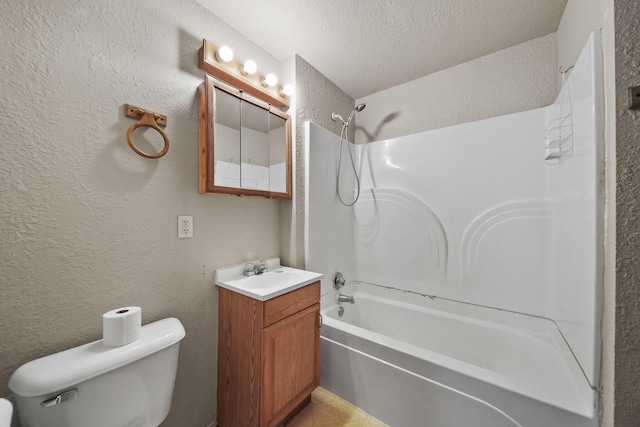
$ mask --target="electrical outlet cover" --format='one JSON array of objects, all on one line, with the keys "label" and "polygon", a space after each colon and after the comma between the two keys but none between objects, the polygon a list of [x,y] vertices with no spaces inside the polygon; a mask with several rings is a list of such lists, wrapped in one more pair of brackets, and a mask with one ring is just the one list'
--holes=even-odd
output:
[{"label": "electrical outlet cover", "polygon": [[178,238],[193,238],[193,216],[178,216]]}]

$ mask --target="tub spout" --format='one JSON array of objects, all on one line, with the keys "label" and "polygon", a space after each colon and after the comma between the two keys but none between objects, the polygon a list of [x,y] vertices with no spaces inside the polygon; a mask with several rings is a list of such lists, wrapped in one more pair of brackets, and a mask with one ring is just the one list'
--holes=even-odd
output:
[{"label": "tub spout", "polygon": [[347,302],[351,304],[354,304],[355,302],[354,297],[352,296],[342,294],[338,294],[337,297],[337,302],[340,303]]}]

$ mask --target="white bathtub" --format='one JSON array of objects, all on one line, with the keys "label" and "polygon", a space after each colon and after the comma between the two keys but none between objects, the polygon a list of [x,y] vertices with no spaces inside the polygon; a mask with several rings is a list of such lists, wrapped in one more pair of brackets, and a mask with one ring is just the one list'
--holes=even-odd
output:
[{"label": "white bathtub", "polygon": [[553,322],[549,320],[437,299],[432,299],[363,283],[353,283],[341,289],[341,293],[354,295],[356,304],[341,304],[345,309],[343,317],[339,317],[334,292],[323,296],[323,326],[321,330],[321,382],[323,386],[393,427],[594,427],[598,425],[597,397]]}]

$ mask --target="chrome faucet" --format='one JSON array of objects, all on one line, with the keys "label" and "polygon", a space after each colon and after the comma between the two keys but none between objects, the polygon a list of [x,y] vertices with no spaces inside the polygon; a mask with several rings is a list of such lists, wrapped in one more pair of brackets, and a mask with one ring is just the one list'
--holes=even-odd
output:
[{"label": "chrome faucet", "polygon": [[355,302],[354,297],[349,295],[342,294],[338,294],[336,300],[337,298],[337,302],[340,303],[346,302],[352,304],[356,303]]},{"label": "chrome faucet", "polygon": [[259,275],[267,271],[268,271],[268,266],[266,262],[267,261],[262,260],[255,264],[253,263],[246,263],[244,269],[244,273],[243,271],[244,276],[248,276]]},{"label": "chrome faucet", "polygon": [[261,260],[256,267],[255,274],[261,274],[267,271],[268,271],[268,266],[266,262],[267,261]]}]

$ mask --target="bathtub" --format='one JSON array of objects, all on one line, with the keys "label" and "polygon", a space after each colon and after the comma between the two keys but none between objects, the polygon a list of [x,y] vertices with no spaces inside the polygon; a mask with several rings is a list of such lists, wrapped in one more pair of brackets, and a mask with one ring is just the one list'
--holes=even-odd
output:
[{"label": "bathtub", "polygon": [[[321,385],[393,427],[594,427],[598,425],[597,394],[590,385],[554,323],[550,320],[418,295],[355,281],[339,292],[355,296],[355,304],[336,304],[334,291],[323,296],[321,340]],[[345,309],[342,317],[338,315],[339,305]]]}]

